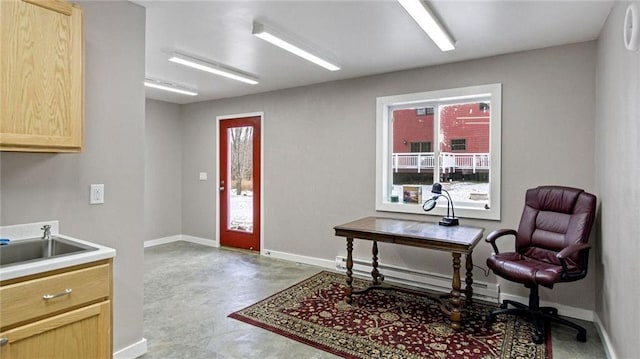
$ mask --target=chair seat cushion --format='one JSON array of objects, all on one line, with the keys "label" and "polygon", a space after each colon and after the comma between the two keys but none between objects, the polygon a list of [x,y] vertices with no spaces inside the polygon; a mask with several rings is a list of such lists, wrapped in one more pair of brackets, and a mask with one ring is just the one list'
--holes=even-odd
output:
[{"label": "chair seat cushion", "polygon": [[493,255],[487,259],[487,265],[495,274],[508,280],[528,285],[541,285],[552,289],[554,283],[561,282],[561,278],[562,266],[540,261],[522,255],[514,252],[508,253],[501,253]]}]

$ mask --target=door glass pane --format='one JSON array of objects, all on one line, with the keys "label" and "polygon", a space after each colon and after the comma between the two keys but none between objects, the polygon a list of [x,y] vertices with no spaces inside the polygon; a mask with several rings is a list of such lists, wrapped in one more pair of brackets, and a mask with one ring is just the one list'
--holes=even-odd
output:
[{"label": "door glass pane", "polygon": [[229,181],[228,200],[228,218],[227,229],[249,232],[253,232],[253,127],[247,126],[228,129],[228,137],[229,147],[228,152],[229,160],[228,177]]},{"label": "door glass pane", "polygon": [[460,103],[440,106],[439,110],[440,118],[440,136],[439,140],[440,160],[440,176],[439,180],[449,192],[457,207],[466,207],[478,209],[487,208],[490,204],[489,199],[490,157],[490,102]]}]

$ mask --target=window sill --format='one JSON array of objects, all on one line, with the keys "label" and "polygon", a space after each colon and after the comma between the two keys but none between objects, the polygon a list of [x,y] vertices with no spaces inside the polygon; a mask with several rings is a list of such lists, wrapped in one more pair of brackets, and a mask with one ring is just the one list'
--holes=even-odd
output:
[{"label": "window sill", "polygon": [[[410,204],[385,202],[376,204],[376,211],[381,212],[387,212],[413,214],[417,214],[438,217],[442,217],[447,215],[447,207],[440,205],[428,212],[425,212],[422,208],[422,204]],[[456,217],[463,219],[497,220],[500,220],[500,213],[496,213],[496,211],[487,210],[478,208],[460,206],[454,208],[455,210]]]}]

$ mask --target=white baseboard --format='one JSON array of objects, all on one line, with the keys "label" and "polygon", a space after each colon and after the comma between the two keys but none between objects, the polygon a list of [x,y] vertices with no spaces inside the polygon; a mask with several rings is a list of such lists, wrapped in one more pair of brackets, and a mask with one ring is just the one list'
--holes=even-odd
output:
[{"label": "white baseboard", "polygon": [[600,337],[603,343],[604,348],[607,359],[617,359],[618,357],[615,352],[609,336],[606,330],[597,313],[594,313],[594,323]]},{"label": "white baseboard", "polygon": [[113,355],[113,359],[134,359],[139,357],[147,353],[147,341],[144,337],[141,340],[122,349],[117,351]]},{"label": "white baseboard", "polygon": [[182,240],[185,241],[189,242],[203,245],[211,247],[220,247],[220,245],[217,241],[209,239],[198,237],[186,235],[182,235]]},{"label": "white baseboard", "polygon": [[283,252],[264,249],[261,251],[261,255],[294,262],[317,266],[328,269],[335,270],[335,266],[333,261],[329,260],[322,259],[313,257],[304,256]]},{"label": "white baseboard", "polygon": [[182,240],[182,235],[172,235],[174,236],[170,236],[151,240],[148,240],[144,242],[144,248],[156,246],[174,242]]},{"label": "white baseboard", "polygon": [[[572,318],[593,322],[594,320],[594,312],[590,310],[579,308],[569,306],[552,302],[544,301],[540,301],[540,306],[546,306],[553,307],[557,309],[560,315]],[[514,301],[525,304],[528,304],[530,298],[510,294],[506,293],[500,293],[500,302],[505,299]]]},{"label": "white baseboard", "polygon": [[144,248],[146,248],[165,244],[180,241],[184,241],[203,245],[213,247],[219,247],[219,243],[216,241],[204,238],[186,235],[174,235],[171,236],[150,240],[144,242]]}]

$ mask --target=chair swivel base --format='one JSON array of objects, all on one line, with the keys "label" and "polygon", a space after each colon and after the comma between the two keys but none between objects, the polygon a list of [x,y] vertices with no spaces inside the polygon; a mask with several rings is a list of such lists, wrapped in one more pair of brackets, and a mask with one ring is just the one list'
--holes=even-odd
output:
[{"label": "chair swivel base", "polygon": [[[504,300],[499,309],[490,312],[487,317],[487,322],[492,323],[497,315],[507,314],[508,315],[518,315],[530,318],[534,325],[535,331],[533,338],[534,343],[539,344],[544,343],[545,333],[545,322],[552,321],[575,329],[579,332],[576,337],[579,342],[586,342],[586,329],[572,322],[558,316],[558,312],[556,308],[550,307],[529,306],[510,300]],[[508,305],[511,305],[515,308],[508,308]]]}]

